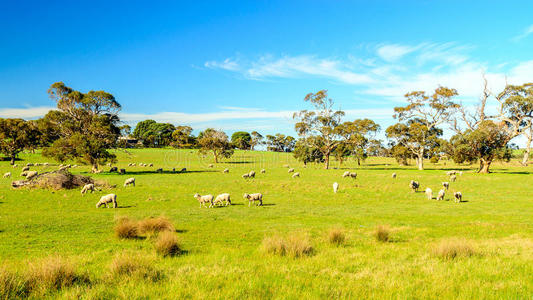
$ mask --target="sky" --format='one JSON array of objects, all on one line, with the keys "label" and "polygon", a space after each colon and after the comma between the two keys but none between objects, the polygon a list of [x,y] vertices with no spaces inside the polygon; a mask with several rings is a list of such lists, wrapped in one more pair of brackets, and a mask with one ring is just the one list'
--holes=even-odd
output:
[{"label": "sky", "polygon": [[123,107],[120,116],[123,122],[132,125],[146,119],[192,126],[196,131],[211,127],[228,132],[256,130],[263,134],[281,133],[295,135],[292,112],[311,108],[303,100],[306,94],[326,89],[338,108],[346,111],[345,119],[370,118],[381,124],[383,129],[396,122],[392,117],[394,107],[405,105],[404,93],[417,90],[430,92],[439,86],[454,88],[460,93],[457,101],[474,106],[482,91],[482,75],[487,77],[491,91],[499,92],[506,83],[519,84],[533,81],[533,1],[457,1],[453,0],[431,1],[335,1],[131,1],[0,1],[0,117],[39,118],[56,105],[46,92],[51,83],[61,81],[78,91],[103,90],[112,93]]}]

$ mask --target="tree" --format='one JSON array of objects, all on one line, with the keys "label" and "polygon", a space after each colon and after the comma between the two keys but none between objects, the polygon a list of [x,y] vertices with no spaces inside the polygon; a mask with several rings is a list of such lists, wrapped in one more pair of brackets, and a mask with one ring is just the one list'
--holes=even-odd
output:
[{"label": "tree", "polygon": [[172,134],[173,143],[171,144],[175,147],[180,148],[191,148],[195,146],[196,144],[196,139],[192,134],[193,129],[189,126],[176,126],[175,130]]},{"label": "tree", "polygon": [[138,123],[137,124],[133,132],[133,136],[137,139],[144,139],[144,137],[148,135],[149,129],[151,125],[156,123],[156,121],[155,120],[147,119],[149,120],[145,120]]},{"label": "tree", "polygon": [[413,153],[406,147],[401,144],[392,143],[391,146],[390,151],[390,155],[395,158],[398,163],[402,166],[406,166],[409,165],[408,159],[414,158],[413,157]]},{"label": "tree", "polygon": [[58,82],[51,85],[48,94],[56,101],[58,110],[49,111],[43,120],[48,128],[55,128],[58,138],[50,146],[43,148],[43,155],[61,161],[73,159],[92,165],[92,171],[96,173],[99,164],[115,160],[115,155],[109,153],[108,149],[114,146],[120,133],[118,111],[122,108],[112,95],[103,91],[91,91],[86,94],[73,90],[62,82]]},{"label": "tree", "polygon": [[251,135],[252,137],[250,145],[251,145],[251,150],[253,151],[255,148],[257,146],[261,144],[262,144],[263,136],[259,133],[256,131],[252,131]]},{"label": "tree", "polygon": [[[297,160],[302,162],[306,165],[311,162],[322,163],[324,159],[321,151],[317,148],[312,148],[307,145],[315,144],[308,141],[304,141],[303,139],[299,139],[295,144],[293,155]],[[314,137],[309,137],[312,138]]]},{"label": "tree", "polygon": [[217,164],[220,158],[228,158],[232,156],[234,152],[232,144],[229,142],[228,137],[223,131],[218,131],[212,128],[209,128],[199,134],[198,139],[198,143],[200,147],[200,154],[207,154],[208,152],[212,152],[214,158],[214,162]]},{"label": "tree", "polygon": [[39,143],[39,134],[35,122],[31,121],[26,121],[22,119],[0,119],[0,152],[7,156],[10,160],[12,166],[13,165],[18,154],[24,150],[35,149]]},{"label": "tree", "polygon": [[296,141],[295,140],[292,136],[286,136],[282,134],[278,133],[275,135],[268,135],[266,136],[267,140],[266,142],[268,151],[281,152],[292,152],[294,149]]},{"label": "tree", "polygon": [[[344,115],[344,112],[339,110],[335,111],[333,109],[334,101],[329,98],[326,90],[321,90],[314,94],[310,92],[303,100],[309,102],[314,106],[315,110],[312,111],[304,110],[294,113],[293,118],[297,120],[295,127],[296,132],[306,141],[314,142],[314,145],[308,145],[311,147],[315,147],[321,151],[324,156],[325,164],[324,168],[329,169],[329,160],[330,156],[340,141],[337,127],[339,126],[341,119]],[[312,139],[305,139],[312,136],[317,138]]]},{"label": "tree", "polygon": [[351,153],[357,161],[358,165],[360,165],[361,160],[365,160],[368,155],[368,148],[372,143],[374,137],[380,129],[380,125],[369,119],[357,119],[352,122],[344,122],[336,128],[338,132],[344,139],[343,143]]},{"label": "tree", "polygon": [[346,158],[353,154],[351,146],[347,143],[346,142],[342,142],[337,145],[337,146],[333,152],[333,154],[337,161],[339,161],[340,165],[342,165],[345,159]]},{"label": "tree", "polygon": [[[394,110],[395,111],[394,118],[398,118],[399,122],[416,120],[412,125],[418,128],[411,128],[416,130],[416,143],[412,138],[406,139],[399,139],[400,143],[409,141],[409,143],[404,144],[416,157],[418,169],[422,171],[424,167],[423,163],[424,157],[428,148],[429,144],[435,142],[432,138],[434,133],[433,129],[441,124],[449,121],[454,112],[459,106],[451,100],[458,95],[457,90],[444,87],[438,87],[431,96],[422,91],[409,92],[405,96],[409,105],[402,107],[395,107]],[[392,136],[394,128],[390,127]]]},{"label": "tree", "polygon": [[138,123],[133,133],[136,138],[143,140],[143,144],[148,147],[165,146],[169,145],[172,141],[172,135],[175,130],[174,124],[166,123],[159,123],[153,120],[146,120]]},{"label": "tree", "polygon": [[131,126],[126,124],[122,126],[120,126],[120,128],[121,136],[128,137],[131,133]]},{"label": "tree", "polygon": [[236,148],[243,150],[248,150],[251,148],[252,136],[247,132],[241,131],[237,131],[232,134],[231,141]]}]

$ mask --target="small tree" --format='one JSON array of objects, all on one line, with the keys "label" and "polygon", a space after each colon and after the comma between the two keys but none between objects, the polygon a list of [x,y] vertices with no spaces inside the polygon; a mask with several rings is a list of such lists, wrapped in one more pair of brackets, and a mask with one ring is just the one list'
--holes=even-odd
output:
[{"label": "small tree", "polygon": [[263,136],[259,133],[256,131],[252,131],[251,136],[252,138],[250,144],[252,152],[255,148],[257,146],[261,144],[262,144]]},{"label": "small tree", "polygon": [[199,134],[198,139],[198,143],[200,147],[200,154],[207,154],[208,152],[212,152],[214,158],[214,162],[217,164],[220,158],[228,158],[232,156],[234,152],[233,149],[232,144],[229,142],[228,137],[223,131],[218,131],[212,128],[209,128]]},{"label": "small tree", "polygon": [[295,140],[292,136],[286,136],[282,134],[278,133],[275,135],[268,135],[266,136],[267,140],[266,142],[268,151],[281,152],[292,152],[294,149],[296,141]]},{"label": "small tree", "polygon": [[171,144],[175,147],[180,148],[191,148],[195,146],[196,144],[196,139],[192,134],[193,129],[189,126],[176,126],[175,130],[172,134],[173,143]]},{"label": "small tree", "polygon": [[338,133],[342,136],[344,140],[342,144],[346,146],[357,161],[359,166],[362,160],[366,160],[368,148],[372,143],[375,136],[380,129],[380,125],[369,119],[357,119],[352,122],[345,122],[338,126],[337,129]]},{"label": "small tree", "polygon": [[296,143],[294,148],[293,155],[297,160],[302,162],[306,165],[311,162],[322,163],[324,159],[323,160],[323,155],[321,151],[317,148],[312,148],[308,146],[314,143],[307,141],[302,140],[304,139],[299,139]]},{"label": "small tree", "polygon": [[237,131],[232,134],[231,141],[236,148],[243,150],[249,150],[251,147],[252,139],[251,135],[247,132],[241,131]]},{"label": "small tree", "polygon": [[0,152],[7,156],[10,160],[12,166],[15,162],[16,156],[22,151],[36,148],[39,143],[39,133],[36,124],[31,121],[26,121],[22,119],[0,119]]},{"label": "small tree", "polygon": [[[304,110],[294,113],[293,118],[297,120],[295,127],[296,132],[307,141],[315,143],[309,147],[315,147],[321,151],[324,156],[325,163],[324,167],[328,170],[330,156],[340,142],[340,138],[337,128],[341,122],[341,118],[344,116],[344,112],[339,110],[335,111],[333,109],[334,101],[329,98],[326,90],[321,90],[314,94],[310,92],[303,100],[309,102],[314,106],[315,110],[312,111]],[[305,139],[308,137],[316,137],[313,139]]]}]

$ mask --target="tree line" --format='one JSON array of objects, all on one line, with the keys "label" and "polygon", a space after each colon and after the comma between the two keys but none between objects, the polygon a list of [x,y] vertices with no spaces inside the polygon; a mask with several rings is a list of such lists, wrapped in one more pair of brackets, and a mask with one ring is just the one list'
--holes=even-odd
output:
[{"label": "tree line", "polygon": [[[292,152],[295,158],[304,163],[323,163],[325,168],[329,168],[331,156],[341,163],[352,157],[359,164],[369,156],[394,156],[399,164],[406,165],[412,158],[420,170],[424,169],[425,160],[436,162],[442,157],[448,157],[459,163],[479,163],[479,172],[488,174],[492,162],[499,159],[510,160],[514,146],[510,143],[515,137],[523,135],[527,142],[522,161],[523,166],[528,164],[533,133],[533,84],[507,85],[500,93],[492,93],[485,79],[482,96],[477,106],[471,109],[457,101],[458,93],[454,88],[439,87],[429,94],[424,91],[415,91],[405,94],[406,106],[395,107],[393,116],[399,122],[385,129],[387,144],[376,138],[381,126],[370,119],[343,120],[345,113],[334,108],[335,103],[324,90],[306,95],[303,102],[311,104],[311,109],[298,111],[293,116],[297,138],[279,133],[265,136],[256,131],[251,132],[239,131],[232,134],[231,139],[222,131],[209,128],[194,136],[193,128],[148,120],[139,122],[133,130],[130,125],[122,125],[118,116],[121,106],[112,94],[102,91],[91,91],[84,93],[72,89],[60,81],[51,85],[47,93],[56,103],[58,109],[49,111],[42,119],[28,121],[21,119],[0,119],[0,151],[13,163],[20,152],[42,148],[43,155],[59,161],[74,160],[91,165],[94,172],[98,170],[98,166],[117,159],[108,149],[129,146],[129,138],[139,142],[136,146],[153,147],[198,148],[200,154],[211,154],[215,162],[232,156],[234,149],[255,150],[262,145],[267,151]],[[444,126],[448,126],[455,134],[448,140],[442,139]],[[496,107],[494,111],[487,112],[487,106]]]}]

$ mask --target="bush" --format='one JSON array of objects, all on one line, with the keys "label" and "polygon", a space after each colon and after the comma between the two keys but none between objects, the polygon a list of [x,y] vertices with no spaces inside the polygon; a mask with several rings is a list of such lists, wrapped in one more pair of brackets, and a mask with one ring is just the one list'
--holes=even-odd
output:
[{"label": "bush", "polygon": [[84,275],[79,274],[72,264],[60,257],[51,257],[30,265],[27,274],[27,280],[32,289],[42,288],[47,289],[59,289],[71,286],[77,283],[87,282],[88,278]]},{"label": "bush", "polygon": [[344,244],[346,238],[344,230],[337,228],[333,228],[329,230],[328,235],[327,237],[330,244],[336,245],[338,246]]},{"label": "bush", "polygon": [[139,222],[139,229],[141,233],[146,234],[156,234],[163,231],[175,231],[175,229],[171,222],[165,217],[158,217],[156,218],[148,218],[143,220]]},{"label": "bush", "polygon": [[5,265],[0,268],[0,298],[3,299],[26,298],[30,292],[30,288],[26,279],[18,273],[14,272],[10,270]]},{"label": "bush", "polygon": [[430,163],[435,164],[437,164],[439,162],[439,158],[436,156],[434,156],[430,158]]},{"label": "bush", "polygon": [[454,259],[460,257],[469,257],[475,254],[476,252],[470,242],[466,240],[462,239],[447,239],[442,241],[431,249],[432,254],[437,257],[448,260]]},{"label": "bush", "polygon": [[157,239],[155,243],[155,248],[158,254],[165,256],[172,256],[181,254],[181,249],[178,240],[176,236],[173,232],[168,231],[164,231],[159,234]]},{"label": "bush", "polygon": [[390,239],[390,230],[387,226],[379,225],[374,232],[374,236],[378,242],[388,242]]},{"label": "bush", "polygon": [[264,252],[271,254],[282,256],[289,256],[295,258],[299,257],[308,256],[313,253],[313,248],[309,239],[307,235],[299,234],[292,234],[285,238],[279,236],[267,237],[263,240],[262,244],[262,248]]},{"label": "bush", "polygon": [[138,226],[137,222],[134,221],[126,217],[121,217],[123,218],[118,219],[117,223],[114,228],[115,233],[118,238],[125,239],[132,239],[139,238],[139,233]]},{"label": "bush", "polygon": [[116,278],[121,277],[130,277],[148,279],[152,281],[156,281],[162,278],[162,273],[154,268],[152,265],[153,263],[152,261],[144,257],[127,253],[122,253],[115,255],[112,261],[110,267],[111,276]]}]

